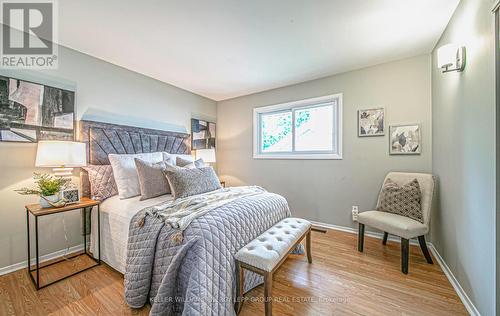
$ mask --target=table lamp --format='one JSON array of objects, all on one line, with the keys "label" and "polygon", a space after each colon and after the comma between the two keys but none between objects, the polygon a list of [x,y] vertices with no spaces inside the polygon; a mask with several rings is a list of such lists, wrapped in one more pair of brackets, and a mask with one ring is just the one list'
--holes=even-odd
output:
[{"label": "table lamp", "polygon": [[35,167],[49,167],[53,168],[54,174],[57,176],[64,177],[71,176],[74,167],[79,167],[86,166],[87,162],[86,155],[86,147],[84,143],[69,141],[39,141],[38,143]]}]

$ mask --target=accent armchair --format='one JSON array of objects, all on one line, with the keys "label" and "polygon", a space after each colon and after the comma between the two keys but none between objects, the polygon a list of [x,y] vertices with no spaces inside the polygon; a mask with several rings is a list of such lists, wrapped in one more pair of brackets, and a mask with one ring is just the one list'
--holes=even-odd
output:
[{"label": "accent armchair", "polygon": [[[432,174],[391,172],[385,177],[384,184],[388,177],[399,185],[403,185],[415,179],[419,182],[421,193],[421,204],[423,219],[423,223],[403,216],[374,210],[363,212],[358,215],[359,228],[358,239],[358,251],[362,252],[363,250],[365,225],[376,228],[384,232],[383,241],[383,245],[386,245],[388,234],[395,235],[401,237],[401,269],[404,274],[408,274],[409,250],[409,240],[413,238],[417,237],[422,251],[428,263],[433,264],[432,258],[427,247],[424,235],[429,232],[429,226],[432,207],[432,201],[434,193],[435,180]],[[380,203],[380,196],[377,205]]]}]

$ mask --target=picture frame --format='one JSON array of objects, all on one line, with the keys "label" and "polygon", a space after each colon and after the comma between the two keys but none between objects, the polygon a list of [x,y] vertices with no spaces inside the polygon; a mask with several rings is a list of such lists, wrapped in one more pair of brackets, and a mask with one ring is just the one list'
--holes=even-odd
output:
[{"label": "picture frame", "polygon": [[421,153],[422,142],[421,131],[421,124],[417,123],[413,124],[407,124],[389,125],[389,155],[420,155]]},{"label": "picture frame", "polygon": [[362,109],[358,110],[358,137],[362,137],[385,136],[385,109],[381,107],[381,108]]},{"label": "picture frame", "polygon": [[203,120],[192,118],[191,121],[191,134],[192,150],[203,149],[215,149],[216,145],[216,122],[210,122]]},{"label": "picture frame", "polygon": [[75,102],[75,92],[35,82],[0,75],[0,142],[14,142],[35,143],[41,140],[60,140],[73,141],[75,137],[75,115],[76,111]]}]

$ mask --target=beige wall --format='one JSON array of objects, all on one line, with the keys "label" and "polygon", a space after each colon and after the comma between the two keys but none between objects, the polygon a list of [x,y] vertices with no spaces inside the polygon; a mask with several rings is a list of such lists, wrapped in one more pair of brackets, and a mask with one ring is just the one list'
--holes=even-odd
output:
[{"label": "beige wall", "polygon": [[[59,69],[55,71],[32,72],[0,70],[0,75],[8,75],[71,89],[76,89],[76,110],[78,119],[83,117],[125,124],[132,124],[140,126],[164,128],[180,131],[189,131],[191,116],[212,119],[216,118],[216,102],[172,86],[66,48],[59,47]],[[0,145],[0,215],[0,268],[26,260],[26,221],[23,206],[27,203],[36,202],[37,198],[17,195],[12,190],[32,184],[31,178],[34,168],[36,144],[7,143],[3,142]],[[61,216],[42,218],[40,225],[40,247],[42,254],[48,253],[63,249],[65,245]],[[65,215],[70,246],[77,244],[81,241],[79,233],[80,221],[78,212]],[[37,171],[50,171],[45,168]]]},{"label": "beige wall", "polygon": [[[432,75],[433,131],[433,170],[440,180],[439,206],[432,219],[433,243],[469,297],[482,315],[495,315],[495,309],[495,138],[494,41],[494,17],[491,11],[494,2],[490,0],[462,0],[435,48],[450,43],[458,43],[466,46],[467,62],[465,70],[461,73],[456,72],[443,74],[434,66]],[[433,53],[434,65],[436,62],[437,48]]]},{"label": "beige wall", "polygon": [[[358,205],[362,211],[374,208],[381,184],[386,173],[392,170],[431,172],[431,92],[430,55],[423,55],[299,84],[224,101],[218,102],[217,107],[218,148],[217,153],[219,175],[230,185],[256,184],[286,197],[294,215],[321,222],[338,225],[355,227],[355,223],[351,221],[351,205]],[[252,108],[261,106],[343,92],[343,160],[257,160],[252,158]],[[388,136],[361,138],[357,137],[357,110],[384,106],[386,110],[386,124],[413,123],[421,123],[423,140],[422,154],[418,156],[389,156],[388,151],[389,147]]]}]

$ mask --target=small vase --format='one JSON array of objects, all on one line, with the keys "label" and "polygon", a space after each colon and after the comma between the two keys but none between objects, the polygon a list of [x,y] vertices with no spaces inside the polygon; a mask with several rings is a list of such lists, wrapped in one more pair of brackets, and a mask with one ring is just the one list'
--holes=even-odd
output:
[{"label": "small vase", "polygon": [[55,195],[40,197],[39,205],[43,208],[50,208],[53,206],[49,204],[47,200],[48,200],[53,203],[55,203],[59,201],[60,199],[58,194],[53,194]]}]

